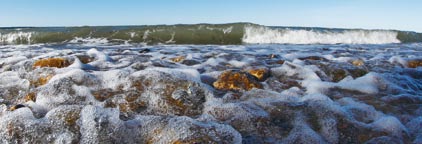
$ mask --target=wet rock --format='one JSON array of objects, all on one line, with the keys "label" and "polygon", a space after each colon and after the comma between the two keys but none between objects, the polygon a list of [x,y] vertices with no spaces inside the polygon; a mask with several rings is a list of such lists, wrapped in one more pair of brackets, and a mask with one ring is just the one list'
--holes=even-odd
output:
[{"label": "wet rock", "polygon": [[317,65],[324,74],[320,75],[322,74],[318,75],[324,80],[328,80],[334,82],[338,82],[348,76],[352,76],[354,78],[358,78],[363,76],[370,72],[362,67],[358,67],[353,65],[349,63],[332,63],[328,64],[318,63],[314,65]]},{"label": "wet rock", "polygon": [[38,87],[46,84],[54,75],[50,74],[49,74],[45,76],[39,76],[38,79],[30,81],[30,84],[35,87]]},{"label": "wet rock", "polygon": [[284,64],[285,60],[280,60],[274,59],[276,60],[270,59],[272,60],[265,60],[265,64],[272,66],[274,66],[275,64],[275,66]]},{"label": "wet rock", "polygon": [[271,54],[267,57],[271,59],[277,58],[280,58],[280,56],[276,54]]},{"label": "wet rock", "polygon": [[339,118],[338,120],[337,129],[339,133],[339,138],[340,142],[349,143],[363,143],[367,141],[377,137],[389,135],[387,133],[379,131],[364,127],[350,121],[343,118]]},{"label": "wet rock", "polygon": [[355,66],[363,66],[365,64],[363,60],[361,59],[357,59],[350,62]]},{"label": "wet rock", "polygon": [[176,64],[168,61],[162,60],[153,60],[151,61],[153,66],[158,67],[174,68],[178,67]]},{"label": "wet rock", "polygon": [[218,78],[216,82],[213,83],[213,85],[216,89],[221,90],[250,90],[254,88],[258,88],[262,89],[263,88],[261,84],[256,80],[256,78],[249,74],[250,73],[235,71],[229,70],[224,72],[218,77]]},{"label": "wet rock", "polygon": [[134,64],[130,67],[136,70],[143,70],[148,66],[142,63],[138,62]]},{"label": "wet rock", "polygon": [[357,69],[348,69],[348,71],[353,78],[358,78],[363,76],[367,74],[368,72],[367,70],[359,68],[355,68]]},{"label": "wet rock", "polygon": [[213,77],[205,75],[201,75],[200,79],[201,77],[201,82],[202,82],[211,86],[213,85],[213,83],[218,79],[216,79]]},{"label": "wet rock", "polygon": [[35,92],[31,92],[29,93],[24,97],[24,101],[26,102],[31,101],[36,102],[36,93]]},{"label": "wet rock", "polygon": [[195,60],[183,60],[182,64],[184,64],[188,66],[190,66],[200,64],[200,62]]},{"label": "wet rock", "polygon": [[247,70],[248,73],[255,77],[260,81],[265,81],[270,75],[270,70],[267,68],[258,68],[254,69],[251,69]]},{"label": "wet rock", "polygon": [[408,60],[407,62],[407,66],[410,68],[415,68],[421,66],[422,66],[422,59],[411,59],[413,60]]},{"label": "wet rock", "polygon": [[170,58],[170,60],[177,63],[182,61],[185,60],[185,56],[180,56],[176,57]]},{"label": "wet rock", "polygon": [[50,111],[45,117],[50,120],[50,122],[56,131],[69,131],[73,133],[70,139],[71,139],[76,142],[77,142],[78,138],[80,135],[79,130],[80,132],[80,127],[77,122],[80,118],[80,113],[82,109],[82,106],[72,105],[68,105],[70,106],[60,106]]},{"label": "wet rock", "polygon": [[[176,117],[171,119],[167,118],[166,119],[160,118],[161,119],[154,118],[164,124],[157,123],[161,125],[154,124],[154,130],[148,131],[150,138],[144,143],[168,143],[179,144],[210,143],[241,143],[241,137],[239,133],[228,125],[220,124],[209,122],[201,122],[191,119],[187,117]],[[165,137],[165,139],[162,138]]]},{"label": "wet rock", "polygon": [[95,60],[94,58],[87,55],[77,55],[76,57],[84,64],[90,63],[91,62]]},{"label": "wet rock", "polygon": [[180,78],[174,75],[163,72],[151,70],[145,70],[138,76],[131,77],[131,87],[123,92],[120,92],[121,96],[117,97],[115,96],[109,104],[111,106],[116,105],[114,106],[120,107],[122,112],[132,112],[144,114],[165,115],[180,115],[193,116],[201,114],[206,95],[210,94],[208,90],[200,83],[182,78]]},{"label": "wet rock", "polygon": [[142,49],[138,52],[141,53],[149,53],[151,50],[147,48],[143,49]]},{"label": "wet rock", "polygon": [[309,56],[305,57],[297,58],[300,60],[305,60],[320,61],[328,61],[328,59],[318,56]]},{"label": "wet rock", "polygon": [[109,89],[103,89],[96,91],[92,92],[92,94],[96,100],[101,101],[101,102],[115,95],[115,92],[113,90]]},{"label": "wet rock", "polygon": [[21,104],[16,104],[18,105],[14,105],[9,108],[10,111],[13,111],[20,108],[27,107],[25,105]]},{"label": "wet rock", "polygon": [[36,67],[54,67],[61,68],[66,67],[70,65],[70,63],[67,59],[61,58],[48,58],[44,59],[38,60],[33,64],[34,69]]},{"label": "wet rock", "polygon": [[347,71],[343,69],[336,69],[332,70],[329,74],[331,77],[333,82],[338,82],[344,79],[347,75]]}]

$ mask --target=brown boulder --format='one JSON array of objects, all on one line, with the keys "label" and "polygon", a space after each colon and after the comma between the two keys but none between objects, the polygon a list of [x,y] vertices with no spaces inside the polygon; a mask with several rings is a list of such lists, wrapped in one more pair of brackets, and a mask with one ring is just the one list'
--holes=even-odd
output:
[{"label": "brown boulder", "polygon": [[26,102],[31,101],[35,102],[36,100],[36,93],[32,92],[28,93],[24,98],[25,103]]},{"label": "brown boulder", "polygon": [[260,81],[264,81],[270,76],[270,72],[268,68],[260,68],[256,69],[252,69],[248,70],[248,73],[252,75],[253,76],[254,76]]},{"label": "brown boulder", "polygon": [[67,60],[63,58],[47,58],[45,59],[41,59],[36,61],[33,65],[34,69],[36,67],[54,67],[61,68],[66,67],[70,65],[70,62]]},{"label": "brown boulder", "polygon": [[86,64],[91,62],[95,59],[91,57],[86,55],[77,55],[79,56],[75,56],[83,63]]},{"label": "brown boulder", "polygon": [[357,59],[350,62],[355,66],[363,66],[364,65],[364,61],[360,59]]},{"label": "brown boulder", "polygon": [[37,87],[44,85],[47,83],[48,83],[48,81],[55,75],[49,74],[45,76],[41,76],[39,77],[35,80],[31,80],[30,83],[32,86]]},{"label": "brown boulder", "polygon": [[248,73],[244,72],[234,71],[229,70],[222,73],[219,77],[216,82],[213,83],[213,85],[216,89],[223,90],[246,90],[248,91],[254,88],[258,88],[262,89],[262,85],[257,81],[255,77],[254,77]]},{"label": "brown boulder", "polygon": [[407,62],[407,66],[410,68],[415,68],[421,66],[422,66],[422,59],[412,59],[414,60],[410,60]]},{"label": "brown boulder", "polygon": [[177,63],[178,62],[180,62],[186,59],[185,58],[184,56],[177,56],[179,57],[170,58],[170,60]]}]

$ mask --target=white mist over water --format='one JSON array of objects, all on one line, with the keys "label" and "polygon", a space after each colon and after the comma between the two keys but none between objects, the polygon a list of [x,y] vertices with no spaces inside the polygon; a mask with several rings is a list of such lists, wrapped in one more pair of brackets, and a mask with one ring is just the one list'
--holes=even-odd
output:
[{"label": "white mist over water", "polygon": [[301,30],[285,29],[272,29],[267,27],[245,26],[245,32],[244,36],[242,40],[245,43],[250,43],[255,44],[262,43],[260,44],[267,43],[292,44],[336,44],[340,43],[347,44],[379,44],[396,43],[400,43],[400,40],[397,39],[397,32],[393,31],[387,31],[379,30],[375,31],[363,30],[348,30],[340,32],[320,32],[312,30],[307,30],[299,29]]}]

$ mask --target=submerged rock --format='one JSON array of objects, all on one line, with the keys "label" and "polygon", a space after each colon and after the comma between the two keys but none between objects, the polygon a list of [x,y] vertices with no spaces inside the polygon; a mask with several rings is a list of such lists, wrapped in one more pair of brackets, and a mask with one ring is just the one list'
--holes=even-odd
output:
[{"label": "submerged rock", "polygon": [[143,49],[142,49],[138,52],[142,54],[150,52],[151,50],[147,48]]},{"label": "submerged rock", "polygon": [[67,59],[63,58],[48,58],[44,59],[38,60],[33,64],[34,69],[36,67],[54,67],[61,68],[66,67],[70,65],[70,63]]},{"label": "submerged rock", "polygon": [[407,62],[407,66],[410,68],[415,68],[421,66],[422,66],[422,59],[411,59],[413,60],[408,60]]},{"label": "submerged rock", "polygon": [[356,66],[352,64],[348,63],[336,64],[338,63],[330,64],[332,63],[328,64],[318,63],[319,64],[315,64],[323,71],[324,74],[320,75],[322,74],[318,75],[323,79],[327,79],[330,81],[334,82],[338,82],[342,80],[346,77],[348,76],[352,76],[354,78],[358,78],[363,76],[370,72],[363,67],[361,66]]},{"label": "submerged rock", "polygon": [[253,69],[247,70],[249,74],[250,74],[254,76],[260,81],[264,81],[270,76],[270,72],[268,68],[255,68],[257,69]]},{"label": "submerged rock", "polygon": [[76,56],[80,61],[81,62],[84,64],[90,63],[90,62],[94,61],[94,58],[87,55],[78,55]]},{"label": "submerged rock", "polygon": [[170,58],[170,60],[177,63],[182,61],[185,60],[185,56],[177,56],[179,57]]},{"label": "submerged rock", "polygon": [[182,64],[184,64],[188,66],[190,66],[200,64],[200,62],[195,60],[183,60]]},{"label": "submerged rock", "polygon": [[26,107],[27,106],[20,104],[16,104],[18,105],[14,105],[9,108],[10,111],[13,111],[20,108]]},{"label": "submerged rock", "polygon": [[31,85],[35,87],[38,87],[46,84],[54,75],[50,74],[49,75],[43,76],[39,76],[38,79],[31,81],[30,82]]},{"label": "submerged rock", "polygon": [[31,92],[29,93],[24,97],[24,101],[26,102],[31,101],[35,102],[36,100],[36,93],[35,92]]},{"label": "submerged rock", "polygon": [[218,77],[217,81],[213,83],[213,85],[216,89],[223,90],[246,90],[248,91],[254,88],[258,88],[262,89],[263,87],[256,79],[256,78],[249,74],[250,73],[235,71],[230,70],[224,72]]},{"label": "submerged rock", "polygon": [[308,57],[303,57],[297,59],[303,60],[307,60],[318,61],[328,61],[326,58],[318,56],[306,56]]},{"label": "submerged rock", "polygon": [[356,60],[351,61],[352,64],[356,66],[363,66],[364,65],[364,61],[360,59],[356,59]]},{"label": "submerged rock", "polygon": [[176,74],[170,74],[165,72],[153,70],[145,70],[131,76],[130,79],[129,87],[118,90],[104,89],[92,92],[93,97],[100,101],[104,101],[106,107],[118,108],[121,112],[129,115],[134,114],[170,115],[178,115],[193,116],[200,115],[205,101],[205,97],[210,94],[210,93],[204,85],[198,82],[190,80],[186,78],[181,78]]}]

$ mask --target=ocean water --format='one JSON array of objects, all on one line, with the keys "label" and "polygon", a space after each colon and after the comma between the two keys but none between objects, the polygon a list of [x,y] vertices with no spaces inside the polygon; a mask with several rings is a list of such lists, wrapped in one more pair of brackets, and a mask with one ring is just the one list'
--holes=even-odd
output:
[{"label": "ocean water", "polygon": [[[0,33],[0,126],[0,143],[6,143],[422,143],[422,61],[422,41],[420,33],[389,30],[336,29],[319,28],[269,27],[244,23],[217,25],[204,24],[192,25],[142,26],[98,27],[14,28],[1,28]],[[242,86],[245,79],[260,86],[252,88],[222,89],[215,84],[219,82],[233,82],[230,87]],[[56,63],[40,66],[38,61],[55,58],[63,60],[58,68]],[[231,72],[247,76],[242,78],[224,79],[223,74]],[[264,78],[254,77],[251,70],[266,70]]]}]

